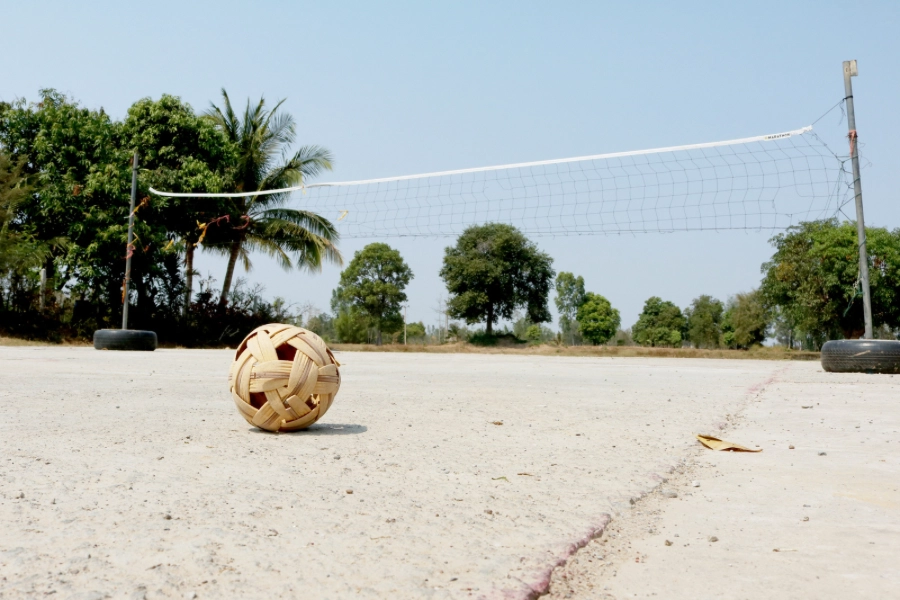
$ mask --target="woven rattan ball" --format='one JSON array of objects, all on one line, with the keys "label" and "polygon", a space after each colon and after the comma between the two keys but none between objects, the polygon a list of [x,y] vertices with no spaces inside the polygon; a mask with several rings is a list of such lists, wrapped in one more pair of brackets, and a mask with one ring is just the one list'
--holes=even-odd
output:
[{"label": "woven rattan ball", "polygon": [[323,416],[331,405],[340,385],[339,364],[320,336],[303,328],[282,324],[268,324],[253,330],[238,347],[229,375],[232,396],[242,416],[251,424],[268,431],[284,431],[302,429],[310,426]]}]

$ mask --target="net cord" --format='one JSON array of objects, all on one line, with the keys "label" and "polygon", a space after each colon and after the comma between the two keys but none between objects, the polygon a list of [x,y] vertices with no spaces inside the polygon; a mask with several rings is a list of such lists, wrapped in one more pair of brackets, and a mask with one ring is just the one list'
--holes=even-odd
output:
[{"label": "net cord", "polygon": [[324,182],[278,189],[238,193],[185,193],[160,191],[150,187],[149,191],[156,195],[165,197],[204,198],[223,198],[246,197],[284,193],[322,187],[358,186],[379,183],[393,182],[456,175],[569,163],[684,151],[778,140],[804,134],[813,131],[811,125],[802,128],[784,132],[723,141],[702,143],[642,150],[619,152],[576,157],[462,169],[411,175],[341,182]]}]

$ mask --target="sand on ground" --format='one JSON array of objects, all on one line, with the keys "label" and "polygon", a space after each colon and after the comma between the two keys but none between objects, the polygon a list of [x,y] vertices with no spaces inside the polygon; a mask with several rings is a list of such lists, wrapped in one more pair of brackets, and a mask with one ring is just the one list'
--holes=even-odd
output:
[{"label": "sand on ground", "polygon": [[[814,364],[752,361],[520,356],[341,353],[343,387],[326,417],[306,432],[276,435],[257,431],[239,417],[225,385],[231,354],[226,351],[159,350],[153,353],[99,352],[89,348],[0,348],[0,496],[0,598],[28,598],[52,593],[55,598],[279,597],[532,598],[547,591],[553,573],[573,564],[572,553],[630,514],[687,460],[698,459],[693,433],[723,429],[735,416],[773,393],[799,400],[812,393],[862,393],[860,378],[833,379]],[[883,383],[865,390],[886,395]]]}]

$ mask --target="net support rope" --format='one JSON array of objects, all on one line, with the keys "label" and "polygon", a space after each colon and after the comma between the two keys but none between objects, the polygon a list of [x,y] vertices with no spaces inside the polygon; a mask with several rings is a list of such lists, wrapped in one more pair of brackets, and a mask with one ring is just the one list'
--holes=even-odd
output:
[{"label": "net support rope", "polygon": [[801,221],[832,216],[846,200],[846,174],[841,161],[809,126],[785,132],[724,141],[362,180],[316,183],[274,190],[240,193],[174,193],[150,189],[151,193],[167,197],[206,198],[256,197],[275,194],[290,205],[318,213],[336,222],[342,237],[455,236],[471,225],[491,221],[511,223],[531,235],[598,235],[701,230],[779,230]]}]

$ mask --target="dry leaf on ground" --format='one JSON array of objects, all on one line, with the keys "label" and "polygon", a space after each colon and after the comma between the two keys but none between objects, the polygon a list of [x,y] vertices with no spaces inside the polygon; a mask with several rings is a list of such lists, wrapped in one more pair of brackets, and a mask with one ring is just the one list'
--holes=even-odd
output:
[{"label": "dry leaf on ground", "polygon": [[721,440],[715,437],[698,434],[696,436],[700,443],[709,448],[714,450],[723,451],[761,452],[761,448],[753,449],[737,444],[730,442]]}]

